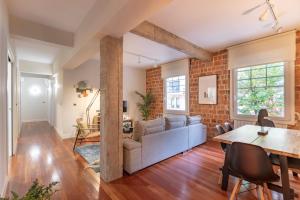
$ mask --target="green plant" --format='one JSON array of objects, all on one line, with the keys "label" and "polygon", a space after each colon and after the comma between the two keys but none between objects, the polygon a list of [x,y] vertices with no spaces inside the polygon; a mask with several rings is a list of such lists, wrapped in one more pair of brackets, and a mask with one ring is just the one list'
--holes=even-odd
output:
[{"label": "green plant", "polygon": [[143,102],[141,103],[137,103],[137,105],[139,109],[139,111],[140,111],[143,118],[143,120],[147,120],[149,118],[150,112],[150,108],[151,104],[154,102],[154,97],[152,93],[150,92],[152,91],[148,91],[147,90],[146,95],[144,95],[136,91],[135,93],[139,96],[141,97]]},{"label": "green plant", "polygon": [[50,200],[51,198],[58,190],[55,190],[54,187],[55,186],[59,183],[57,182],[53,182],[51,183],[47,186],[45,186],[39,183],[38,180],[35,180],[30,188],[27,193],[23,197],[19,197],[19,195],[15,192],[10,192],[12,193],[12,197],[10,198],[0,198],[0,200]]}]

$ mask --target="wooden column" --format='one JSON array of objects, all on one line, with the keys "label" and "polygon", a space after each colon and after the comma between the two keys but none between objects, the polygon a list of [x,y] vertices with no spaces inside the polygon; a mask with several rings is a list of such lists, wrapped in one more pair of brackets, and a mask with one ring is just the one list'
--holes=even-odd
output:
[{"label": "wooden column", "polygon": [[122,127],[123,112],[122,107],[123,93],[122,95],[123,79],[123,38],[116,38],[109,36],[107,36],[100,40],[100,80],[101,98],[100,102],[101,118],[101,125],[100,130],[101,134],[100,157],[100,162],[101,172],[100,176],[106,183],[122,177],[123,171],[123,160]]}]

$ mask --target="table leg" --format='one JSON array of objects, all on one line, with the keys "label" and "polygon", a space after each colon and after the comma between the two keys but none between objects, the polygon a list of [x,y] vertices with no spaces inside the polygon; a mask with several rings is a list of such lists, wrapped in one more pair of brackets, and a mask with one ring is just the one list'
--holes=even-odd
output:
[{"label": "table leg", "polygon": [[229,168],[229,159],[230,145],[227,144],[226,147],[226,151],[225,155],[224,164],[222,168],[222,175],[223,173],[222,180],[222,184],[221,186],[222,190],[226,191],[228,186],[229,176],[229,171],[228,166]]},{"label": "table leg", "polygon": [[288,166],[287,157],[285,156],[280,156],[280,164],[281,174],[282,188],[283,196],[284,200],[288,200],[293,199],[295,198],[290,194],[290,185],[289,181]]}]

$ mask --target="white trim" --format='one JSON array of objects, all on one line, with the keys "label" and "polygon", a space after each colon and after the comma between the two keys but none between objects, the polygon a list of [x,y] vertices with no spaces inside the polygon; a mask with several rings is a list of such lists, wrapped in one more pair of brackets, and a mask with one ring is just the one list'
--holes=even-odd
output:
[{"label": "white trim", "polygon": [[49,122],[49,120],[47,119],[32,119],[30,120],[22,120],[22,123],[37,122]]},{"label": "white trim", "polygon": [[[178,110],[169,110],[165,108],[167,108],[166,91],[166,79],[163,79],[163,113],[166,114],[182,114],[189,115],[189,75],[183,74],[178,76],[185,76],[186,83],[185,90],[186,90],[185,93],[185,109],[184,111]],[[173,77],[177,77],[177,75],[176,76]],[[172,77],[167,77],[170,78]]]},{"label": "white trim", "polygon": [[[294,74],[295,70],[295,64],[292,60],[292,62],[285,62],[284,69],[284,77],[285,83],[284,87],[285,103],[285,116],[284,118],[274,117],[270,117],[275,123],[282,124],[294,125],[295,123],[295,88],[295,78]],[[235,120],[250,121],[254,121],[256,120],[256,116],[244,115],[240,115],[236,114],[236,100],[235,102],[236,94],[236,70],[240,68],[238,68],[230,71],[231,75],[230,76],[230,115],[231,119]]]}]

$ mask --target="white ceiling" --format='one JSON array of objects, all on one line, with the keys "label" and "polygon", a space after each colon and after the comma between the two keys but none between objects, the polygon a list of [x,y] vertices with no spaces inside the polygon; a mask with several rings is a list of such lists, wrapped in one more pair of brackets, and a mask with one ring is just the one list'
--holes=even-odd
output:
[{"label": "white ceiling", "polygon": [[[178,51],[168,47],[136,35],[131,33],[124,34],[124,40],[123,45],[124,53],[123,58],[124,66],[144,68],[150,67],[155,65],[164,63],[179,59],[186,58],[187,55]],[[133,54],[143,55],[140,56],[140,64],[139,61],[139,56]],[[146,56],[147,58],[141,57]]]},{"label": "white ceiling", "polygon": [[8,6],[10,14],[14,15],[21,18],[37,23],[46,25],[66,31],[75,32],[79,26],[81,22],[93,5],[96,0],[8,0]]},{"label": "white ceiling", "polygon": [[[241,14],[246,10],[264,2],[264,0],[173,0],[167,7],[163,9],[150,19],[149,21],[189,41],[194,43],[203,48],[212,51],[220,50],[232,45],[270,35],[275,34],[270,27],[266,29],[264,26],[270,22],[260,22],[258,19],[263,11],[263,8],[258,9],[250,14],[245,16]],[[280,25],[283,26],[283,31],[294,29],[300,26],[300,0],[272,0],[279,16]]]},{"label": "white ceiling", "polygon": [[18,59],[23,60],[48,64],[52,64],[59,53],[61,52],[62,48],[57,46],[46,44],[48,43],[40,42],[35,40],[23,39],[18,39],[14,38],[13,41],[16,48],[16,51]]},{"label": "white ceiling", "polygon": [[[145,69],[153,67],[157,65],[189,57],[185,54],[161,44],[152,41],[131,33],[127,33],[124,35],[123,48],[123,67],[132,67],[136,68]],[[100,53],[97,53],[93,59],[96,60],[100,60]]]}]

